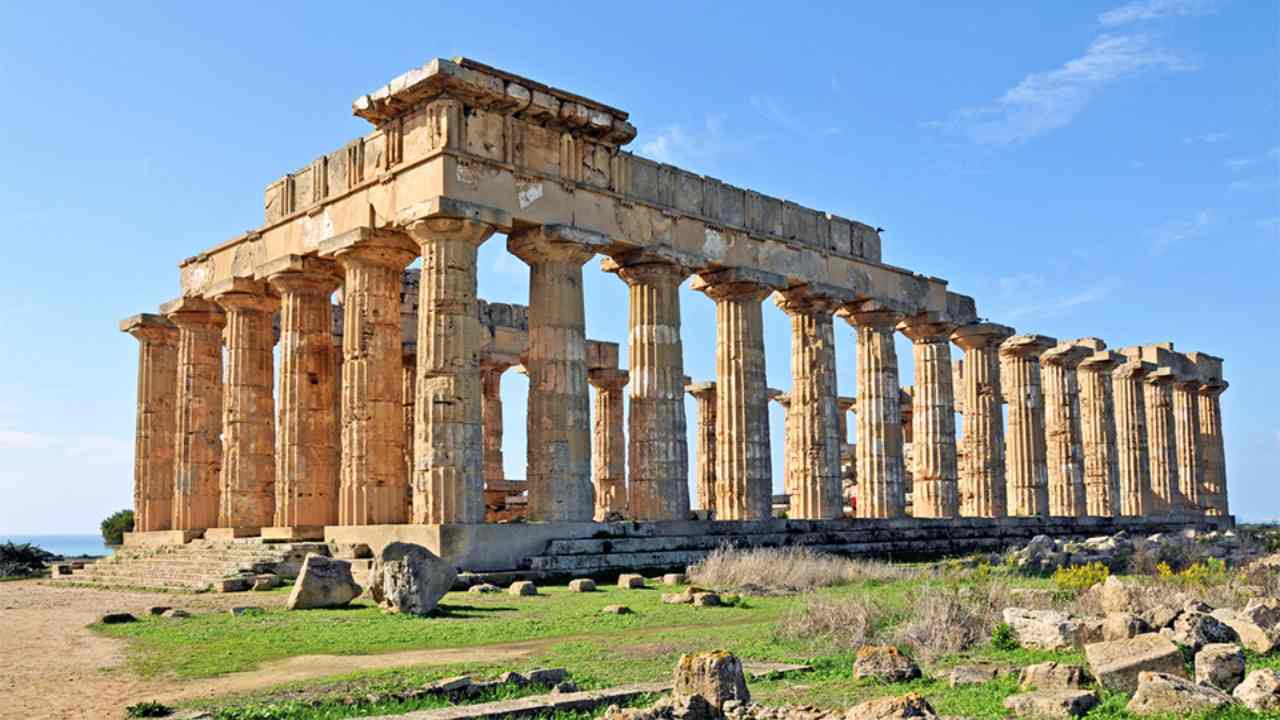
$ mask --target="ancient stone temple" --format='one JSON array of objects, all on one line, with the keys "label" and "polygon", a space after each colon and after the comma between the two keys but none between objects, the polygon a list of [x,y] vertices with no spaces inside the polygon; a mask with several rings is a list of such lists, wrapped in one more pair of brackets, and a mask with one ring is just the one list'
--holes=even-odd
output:
[{"label": "ancient stone temple", "polygon": [[[955,550],[1010,534],[1230,523],[1219,397],[1226,388],[1220,359],[1158,343],[1109,352],[1098,338],[1063,342],[982,319],[975,299],[949,291],[947,281],[884,263],[879,232],[872,226],[643,158],[623,149],[638,133],[621,109],[466,59],[432,61],[355,100],[352,109],[371,131],[267,185],[259,227],[196,252],[179,264],[178,297],[120,324],[139,344],[134,544],[182,543],[197,538],[423,543],[467,568],[494,569],[580,567],[609,533],[636,542],[612,555],[674,559],[672,545],[711,549],[728,536],[776,539],[782,522],[795,537],[882,548]],[[790,390],[772,395],[787,408],[784,447],[771,447],[762,312],[771,299],[791,321]],[[593,339],[585,320],[584,273],[609,272],[629,289],[629,335],[615,342]],[[477,250],[496,241],[528,267],[528,307],[486,303],[477,293]],[[502,379],[509,368],[528,375],[526,478],[504,477]],[[715,307],[715,327],[690,328],[683,323],[679,289],[686,280]],[[714,340],[715,378],[685,376],[689,333]],[[836,364],[836,329],[856,337],[857,371]],[[911,342],[914,377],[902,378],[894,340],[901,334]],[[786,519],[773,519],[776,486],[786,490]],[[785,457],[786,478],[771,474],[776,455]],[[666,550],[643,544],[667,536]]]}]

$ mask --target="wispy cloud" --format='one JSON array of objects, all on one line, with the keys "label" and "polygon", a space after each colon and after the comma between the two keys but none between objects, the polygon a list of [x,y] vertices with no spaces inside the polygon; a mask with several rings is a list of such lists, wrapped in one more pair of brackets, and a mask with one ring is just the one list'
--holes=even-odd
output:
[{"label": "wispy cloud", "polygon": [[132,457],[133,443],[122,437],[88,433],[55,434],[12,430],[0,430],[0,449],[19,451],[34,451],[74,459],[86,465],[111,465],[129,461]]},{"label": "wispy cloud", "polygon": [[1051,284],[1049,278],[1039,274],[1023,273],[998,278],[996,282],[997,288],[992,304],[994,314],[990,316],[997,322],[1006,322],[1059,316],[1077,307],[1104,300],[1113,290],[1110,282],[1096,283],[1077,292],[1066,294],[1055,293],[1050,290],[1056,283]]},{"label": "wispy cloud", "polygon": [[679,165],[703,162],[749,149],[761,139],[757,136],[726,131],[726,118],[724,114],[706,115],[702,127],[688,129],[680,124],[668,125],[654,137],[641,145],[638,154],[660,162]]},{"label": "wispy cloud", "polygon": [[1237,171],[1245,169],[1265,162],[1270,159],[1271,160],[1280,161],[1280,146],[1275,146],[1260,154],[1248,156],[1227,159],[1224,163],[1229,169]]},{"label": "wispy cloud", "polygon": [[1199,135],[1184,137],[1183,143],[1188,145],[1201,144],[1216,144],[1230,138],[1230,133],[1226,131],[1214,131]]},{"label": "wispy cloud", "polygon": [[1151,249],[1154,254],[1161,255],[1173,247],[1182,243],[1200,236],[1214,223],[1214,212],[1209,209],[1202,209],[1193,214],[1191,218],[1172,220],[1154,229],[1151,233]]},{"label": "wispy cloud", "polygon": [[[769,95],[752,95],[750,99],[750,104],[767,119],[792,133],[810,135],[834,135],[840,133],[840,129],[833,126],[817,126],[799,118]],[[833,77],[833,84],[837,82]]]},{"label": "wispy cloud", "polygon": [[1105,27],[1114,27],[1139,22],[1179,16],[1196,16],[1212,13],[1216,8],[1217,3],[1212,0],[1136,0],[1125,5],[1106,11],[1098,16],[1098,22]]},{"label": "wispy cloud", "polygon": [[958,110],[947,120],[935,124],[947,130],[961,132],[977,144],[1002,145],[1022,142],[1068,125],[1082,112],[1100,91],[1113,83],[1154,71],[1186,71],[1196,69],[1196,64],[1161,46],[1151,37],[1143,34],[1123,35],[1103,34],[1094,39],[1082,56],[1070,60],[1054,70],[1029,74],[989,105]]}]

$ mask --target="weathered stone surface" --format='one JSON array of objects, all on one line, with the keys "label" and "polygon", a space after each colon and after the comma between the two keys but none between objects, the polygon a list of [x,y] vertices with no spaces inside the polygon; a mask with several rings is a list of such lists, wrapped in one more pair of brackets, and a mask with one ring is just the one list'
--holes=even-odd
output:
[{"label": "weathered stone surface", "polygon": [[570,582],[568,586],[569,590],[573,592],[593,592],[597,589],[594,581],[590,579],[575,579]]},{"label": "weathered stone surface", "polygon": [[715,514],[716,484],[716,412],[717,402],[714,382],[687,385],[686,390],[697,402],[698,409],[697,432],[697,445],[696,486],[699,507],[713,518]]},{"label": "weathered stone surface", "polygon": [[145,314],[129,318],[121,323],[121,329],[139,341],[134,477],[134,532],[169,530],[173,522],[176,381],[178,364],[178,329],[173,323],[158,315]]},{"label": "weathered stone surface", "polygon": [[712,707],[720,711],[728,701],[748,702],[750,697],[741,663],[737,657],[724,651],[714,651],[690,655],[682,655],[674,671],[673,697],[678,701],[685,698],[700,697]]},{"label": "weathered stone surface", "polygon": [[1112,372],[1125,359],[1117,353],[1100,349],[1082,361],[1077,370],[1080,393],[1080,412],[1084,458],[1084,477],[1088,515],[1110,517],[1120,513],[1119,448],[1116,430],[1116,420]]},{"label": "weathered stone surface", "polygon": [[488,583],[479,583],[468,588],[468,592],[472,594],[484,594],[497,593],[503,591],[498,586]]},{"label": "weathered stone surface", "polygon": [[1064,613],[1051,610],[1031,610],[1017,607],[1004,609],[1002,614],[1003,620],[1013,628],[1021,646],[1049,650],[1073,647],[1080,643],[1080,624]]},{"label": "weathered stone surface", "polygon": [[1236,644],[1224,643],[1205,645],[1195,656],[1195,682],[1204,685],[1210,685],[1228,693],[1245,679],[1245,659],[1243,651]]},{"label": "weathered stone surface", "polygon": [[1173,402],[1173,384],[1176,378],[1171,368],[1159,367],[1145,377],[1144,401],[1145,401],[1150,469],[1152,512],[1159,513],[1173,512],[1179,508],[1182,502],[1179,488],[1176,437]]},{"label": "weathered stone surface", "polygon": [[692,604],[696,607],[717,607],[722,605],[721,597],[717,594],[712,592],[699,592],[692,595]]},{"label": "weathered stone surface", "polygon": [[592,478],[595,496],[594,520],[601,521],[620,515],[627,516],[629,507],[626,478],[626,449],[624,433],[623,390],[629,380],[629,372],[615,369],[593,369],[588,371],[588,381],[595,388],[592,421]]},{"label": "weathered stone surface", "polygon": [[912,719],[935,720],[939,717],[926,699],[917,693],[911,693],[902,696],[879,698],[863,702],[849,709],[845,714],[845,720],[907,720]]},{"label": "weathered stone surface", "polygon": [[1013,516],[1049,516],[1048,482],[1045,449],[1044,402],[1041,383],[1040,355],[1056,343],[1055,339],[1037,335],[1018,335],[1005,340],[1000,347],[1001,369],[1005,397],[1008,403],[1006,446],[1009,514]]},{"label": "weathered stone surface", "polygon": [[513,596],[533,596],[539,594],[536,585],[531,581],[518,581],[511,583],[508,589],[508,593]]},{"label": "weathered stone surface", "polygon": [[1204,612],[1192,611],[1184,611],[1177,616],[1172,626],[1160,631],[1162,635],[1195,653],[1205,646],[1211,644],[1236,642],[1240,637],[1229,626]]},{"label": "weathered stone surface", "polygon": [[310,552],[305,559],[287,602],[288,609],[296,610],[345,606],[362,592],[361,586],[355,583],[351,571],[351,565],[348,561],[336,560]]},{"label": "weathered stone surface", "polygon": [[974,323],[959,328],[952,333],[951,340],[964,350],[962,390],[959,394],[964,427],[959,466],[959,494],[960,514],[965,516],[1000,517],[1007,515],[1007,494],[1005,468],[1005,447],[999,349],[1000,344],[1014,333],[1013,328],[989,323]]},{"label": "weathered stone surface", "polygon": [[1102,641],[1111,641],[1129,639],[1145,633],[1149,631],[1149,626],[1141,617],[1127,612],[1110,612],[1104,620],[1102,627]]},{"label": "weathered stone surface", "polygon": [[645,587],[645,579],[642,575],[636,574],[623,574],[619,576],[617,584],[620,589],[637,589]]},{"label": "weathered stone surface", "polygon": [[1041,355],[1041,375],[1043,384],[1049,500],[1049,513],[1056,516],[1084,516],[1086,509],[1083,433],[1080,411],[1080,385],[1078,379],[1078,365],[1094,352],[1094,348],[1082,341],[1069,341],[1058,344]]},{"label": "weathered stone surface", "polygon": [[1131,639],[1090,644],[1085,646],[1085,651],[1091,673],[1103,686],[1118,692],[1133,693],[1137,687],[1139,673],[1147,671],[1166,673],[1185,677],[1183,654],[1172,641],[1150,632]]},{"label": "weathered stone surface", "polygon": [[897,647],[889,645],[878,646],[872,645],[862,647],[857,653],[853,668],[854,679],[870,678],[885,682],[902,682],[920,677],[922,672],[913,660],[900,652]]},{"label": "weathered stone surface", "polygon": [[1032,689],[1047,690],[1083,688],[1091,679],[1085,669],[1081,666],[1065,664],[1050,661],[1024,667],[1019,676],[1019,685],[1023,690]]},{"label": "weathered stone surface", "polygon": [[682,573],[667,573],[662,576],[661,580],[663,585],[674,586],[685,584],[687,580],[686,575]]},{"label": "weathered stone surface", "polygon": [[[1228,515],[1228,510],[1224,443],[1222,428],[1220,397],[1227,387],[1227,383],[1218,376],[1202,382],[1198,390],[1198,428],[1203,456],[1203,477],[1202,500],[1207,514],[1219,516]],[[1221,373],[1221,359],[1216,359],[1217,371]]]},{"label": "weathered stone surface", "polygon": [[601,609],[601,613],[604,614],[621,615],[632,614],[633,612],[630,608],[624,605],[618,605],[608,605]]},{"label": "weathered stone surface", "polygon": [[1109,614],[1130,612],[1135,609],[1136,591],[1131,587],[1114,575],[1109,575],[1103,582],[1091,589],[1103,611]]},{"label": "weathered stone surface", "polygon": [[176,531],[217,527],[222,456],[222,357],[222,331],[226,321],[223,311],[214,303],[193,297],[185,297],[160,307],[162,311],[178,328],[177,384],[174,470],[173,515],[172,528]]},{"label": "weathered stone surface", "polygon": [[1004,701],[1003,706],[1019,718],[1029,718],[1046,720],[1060,718],[1067,719],[1082,716],[1095,706],[1098,701],[1097,695],[1091,691],[1076,689],[1055,689],[1026,692],[1008,697]]},{"label": "weathered stone surface", "polygon": [[1272,669],[1261,669],[1251,672],[1233,691],[1234,698],[1250,709],[1256,712],[1280,712],[1280,671]]},{"label": "weathered stone surface", "polygon": [[840,315],[853,326],[856,334],[857,366],[857,444],[856,448],[858,488],[857,516],[864,518],[889,518],[904,517],[906,508],[906,489],[898,365],[894,339],[895,329],[902,316],[894,312],[850,306],[841,310]]},{"label": "weathered stone surface", "polygon": [[109,612],[101,615],[97,618],[96,623],[105,625],[124,624],[136,622],[137,618],[130,613],[124,612]]},{"label": "weathered stone surface", "polygon": [[913,496],[912,515],[916,517],[953,517],[959,514],[958,473],[956,448],[955,405],[949,337],[955,325],[942,320],[940,314],[927,313],[910,317],[899,327],[913,342],[914,378],[912,401],[912,460]]},{"label": "weathered stone surface", "polygon": [[187,611],[177,608],[171,608],[162,613],[161,617],[172,619],[183,619],[191,617],[191,613]]},{"label": "weathered stone surface", "polygon": [[384,547],[374,562],[370,592],[371,597],[387,611],[424,616],[434,611],[440,600],[452,587],[457,574],[454,565],[439,558],[422,546],[407,543],[393,542]]},{"label": "weathered stone surface", "polygon": [[1119,463],[1120,514],[1132,516],[1147,515],[1152,509],[1150,482],[1150,456],[1148,443],[1144,378],[1153,370],[1152,366],[1135,359],[1119,365],[1112,373],[1118,459]]},{"label": "weathered stone surface", "polygon": [[1233,702],[1232,697],[1215,688],[1199,685],[1176,675],[1159,672],[1142,671],[1138,676],[1136,691],[1125,709],[1139,715],[1149,715],[1161,713],[1178,714],[1190,714],[1227,706]]},{"label": "weathered stone surface", "polygon": [[999,674],[999,669],[993,666],[971,665],[961,665],[953,668],[948,675],[948,683],[950,687],[985,683],[995,679]]}]

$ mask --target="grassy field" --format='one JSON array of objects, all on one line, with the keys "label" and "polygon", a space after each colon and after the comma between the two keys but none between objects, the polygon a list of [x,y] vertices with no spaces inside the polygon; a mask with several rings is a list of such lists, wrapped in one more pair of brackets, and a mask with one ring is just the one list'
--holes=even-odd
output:
[{"label": "grassy field", "polygon": [[[824,632],[805,633],[804,609],[874,608],[858,631],[867,640],[894,642],[921,611],[920,598],[942,594],[963,598],[987,592],[994,582],[1005,588],[1052,589],[1050,580],[1019,577],[999,569],[952,573],[852,573],[838,585],[801,593],[745,597],[735,606],[715,608],[662,604],[659,595],[673,590],[653,584],[639,591],[604,587],[596,593],[572,593],[563,587],[543,588],[537,597],[449,593],[435,618],[390,615],[361,602],[346,610],[273,611],[237,616],[219,612],[177,621],[151,617],[132,624],[95,627],[98,632],[130,640],[129,668],[145,676],[172,675],[185,680],[256,669],[275,660],[302,655],[360,655],[424,649],[473,648],[475,661],[362,672],[216,702],[221,720],[330,719],[396,712],[435,706],[443,701],[434,698],[404,703],[392,701],[351,705],[348,699],[420,686],[432,680],[464,673],[487,679],[504,671],[556,666],[567,668],[580,688],[593,688],[667,678],[681,653],[726,648],[746,660],[810,663],[813,671],[751,684],[755,699],[771,704],[794,703],[844,709],[863,700],[912,691],[922,692],[940,714],[980,718],[1004,718],[1003,699],[1016,691],[1016,668],[1047,660],[1083,664],[1083,653],[996,648],[987,636],[958,652],[930,653],[924,665],[926,679],[896,685],[854,681],[850,672],[858,642]],[[945,678],[949,666],[984,661],[1012,668],[1013,674],[982,685],[948,688]],[[517,662],[486,662],[484,650],[514,643],[532,643],[529,656]],[[1127,697],[1108,696],[1088,717],[1093,720],[1131,718],[1123,709]],[[1280,666],[1280,655],[1249,658],[1249,669]],[[1232,710],[1204,716],[1216,720],[1259,717],[1246,711]],[[626,604],[634,614],[606,616],[599,611],[609,604]]]}]

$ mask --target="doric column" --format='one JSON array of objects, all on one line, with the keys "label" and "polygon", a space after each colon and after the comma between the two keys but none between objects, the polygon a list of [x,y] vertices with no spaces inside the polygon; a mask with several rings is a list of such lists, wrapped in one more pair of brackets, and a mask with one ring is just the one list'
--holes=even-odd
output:
[{"label": "doric column", "polygon": [[1202,501],[1207,514],[1218,516],[1229,515],[1225,466],[1225,458],[1222,429],[1220,396],[1228,388],[1228,383],[1222,379],[1212,378],[1202,383],[1199,389],[1198,409],[1199,413],[1198,427],[1204,456],[1203,462],[1204,474]]},{"label": "doric column", "polygon": [[[790,498],[794,496],[794,490],[792,470],[792,453],[795,446],[795,441],[791,436],[792,428],[790,413],[791,409],[791,400],[788,394],[778,389],[768,388],[766,393],[770,401],[778,404],[783,413],[783,437],[784,441],[783,452],[783,492]],[[788,508],[788,516],[792,518],[790,514],[791,508]]]},{"label": "doric column", "polygon": [[400,295],[403,269],[418,256],[415,244],[400,232],[360,228],[321,242],[321,254],[336,259],[344,271],[343,299],[344,315],[341,388],[342,402],[342,431],[339,503],[339,525],[404,524],[407,479],[405,475],[402,378],[403,366],[403,335]]},{"label": "doric column", "polygon": [[856,406],[856,397],[838,396],[837,399],[838,421],[838,432],[841,445],[850,445],[848,430],[848,414],[854,410]]},{"label": "doric column", "polygon": [[1100,349],[1084,359],[1078,366],[1077,373],[1080,390],[1080,413],[1084,462],[1084,478],[1086,498],[1086,514],[1090,516],[1112,517],[1120,514],[1119,453],[1117,439],[1112,372],[1125,359],[1117,353]]},{"label": "doric column", "polygon": [[1173,402],[1173,385],[1176,379],[1176,373],[1169,367],[1158,367],[1145,378],[1145,402],[1151,485],[1151,514],[1165,514],[1180,510],[1182,501],[1179,487],[1177,449]]},{"label": "doric column", "polygon": [[956,325],[944,321],[935,313],[925,313],[905,319],[898,327],[913,342],[914,382],[912,396],[912,435],[913,517],[955,517],[959,511],[954,392],[949,337]]},{"label": "doric column", "polygon": [[771,517],[772,501],[771,458],[766,371],[761,302],[783,281],[779,275],[741,268],[732,268],[700,274],[693,284],[694,289],[703,292],[715,301],[717,317],[716,340],[716,514],[720,520],[765,519]]},{"label": "doric column", "polygon": [[202,298],[184,297],[161,306],[161,312],[178,327],[177,377],[173,511],[172,530],[196,530],[216,527],[218,523],[220,476],[222,457],[222,332],[226,321],[222,309],[212,302]]},{"label": "doric column", "polygon": [[960,327],[952,333],[951,340],[964,351],[961,397],[960,403],[963,409],[963,463],[960,467],[959,490],[961,515],[977,517],[1003,517],[1008,515],[1001,367],[999,352],[1000,344],[1014,334],[1014,328],[991,323],[972,323]]},{"label": "doric column", "polygon": [[1046,459],[1049,499],[1049,514],[1055,516],[1080,517],[1085,515],[1086,501],[1084,470],[1083,431],[1081,423],[1080,388],[1077,369],[1081,362],[1099,348],[1087,343],[1093,339],[1060,343],[1042,354],[1040,359],[1044,401]]},{"label": "doric column", "polygon": [[1180,510],[1187,513],[1201,513],[1203,504],[1201,493],[1203,482],[1203,454],[1199,432],[1198,392],[1201,379],[1194,371],[1176,377],[1172,392],[1179,488]]},{"label": "doric column", "polygon": [[1112,374],[1119,472],[1119,514],[1126,516],[1144,516],[1152,513],[1148,435],[1146,421],[1144,380],[1154,367],[1134,358],[1118,366]]},{"label": "doric column", "polygon": [[790,316],[792,327],[791,358],[792,389],[789,394],[786,427],[786,456],[790,503],[788,517],[802,519],[825,519],[839,517],[843,511],[840,470],[841,426],[837,394],[833,313],[837,308],[853,299],[853,294],[846,290],[818,284],[808,284],[781,291],[775,295],[775,304]]},{"label": "doric column", "polygon": [[173,522],[174,463],[175,445],[175,410],[179,331],[173,323],[159,315],[141,313],[120,322],[120,329],[134,337],[139,342],[134,477],[134,532],[170,530]]},{"label": "doric column", "polygon": [[1009,514],[1013,516],[1048,516],[1049,512],[1045,442],[1044,406],[1041,384],[1040,354],[1057,343],[1055,339],[1038,335],[1017,335],[1003,342],[1000,347],[1001,368],[1008,408],[1006,447]]},{"label": "doric column", "polygon": [[905,516],[906,493],[900,388],[894,334],[901,315],[885,310],[868,308],[863,303],[844,307],[839,314],[855,329],[857,352],[857,404],[856,408],[857,434],[856,454],[857,470],[857,516],[865,518],[892,518]]},{"label": "doric column", "polygon": [[679,255],[669,252],[632,252],[604,261],[603,267],[619,276],[629,287],[629,328],[628,493],[628,517],[638,520],[662,520],[685,519],[689,511],[687,427],[683,396],[684,373],[679,286],[688,275],[687,265]]},{"label": "doric column", "polygon": [[529,345],[524,363],[530,377],[527,425],[529,519],[535,521],[590,521],[596,508],[591,477],[591,458],[582,265],[607,241],[604,236],[575,227],[559,225],[537,227],[509,235],[507,248],[530,266],[529,317]]},{"label": "doric column", "polygon": [[716,386],[714,381],[687,385],[686,390],[697,402],[698,409],[697,424],[697,450],[696,487],[699,506],[702,510],[708,511],[714,518],[716,493],[715,481],[716,477]]},{"label": "doric column", "polygon": [[405,343],[402,365],[401,380],[401,393],[404,445],[402,454],[404,459],[405,475],[407,479],[405,497],[405,511],[407,519],[413,517],[413,491],[412,484],[414,461],[414,439],[416,411],[416,389],[417,363],[416,344]]},{"label": "doric column", "polygon": [[416,524],[481,523],[484,519],[484,474],[480,351],[487,339],[480,322],[477,294],[476,258],[479,246],[499,228],[511,224],[504,212],[442,200],[399,222],[416,243],[422,259],[417,326],[417,356],[411,522]]},{"label": "doric column", "polygon": [[483,460],[483,476],[485,483],[505,481],[503,450],[503,405],[501,395],[501,381],[503,373],[511,366],[508,362],[486,359],[481,360]]},{"label": "doric column", "polygon": [[626,444],[623,427],[623,390],[629,379],[628,371],[615,369],[600,369],[588,371],[588,381],[596,390],[593,418],[592,453],[592,477],[595,494],[595,520],[602,521],[614,516],[627,514],[626,455]]}]

